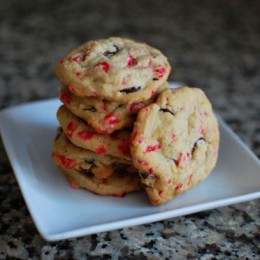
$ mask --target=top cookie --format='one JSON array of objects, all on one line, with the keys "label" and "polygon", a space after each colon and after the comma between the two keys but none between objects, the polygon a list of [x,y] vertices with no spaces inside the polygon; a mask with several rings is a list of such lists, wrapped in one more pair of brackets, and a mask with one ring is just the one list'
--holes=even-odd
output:
[{"label": "top cookie", "polygon": [[218,124],[209,101],[202,90],[195,88],[184,87],[176,89],[169,89],[162,92],[155,103],[145,107],[139,111],[132,135],[131,146],[131,152],[134,166],[141,171],[140,176],[150,200],[153,205],[159,205],[168,201],[192,187],[207,177],[215,165],[217,160],[219,143],[219,133]]},{"label": "top cookie", "polygon": [[167,79],[171,69],[166,57],[158,50],[146,44],[127,39],[115,37],[87,42],[71,52],[58,63],[55,70],[56,74],[60,79],[63,84],[69,86],[71,92],[79,96],[95,96],[102,97],[108,100],[115,101],[119,103],[124,104],[146,100],[155,94],[157,90]]}]

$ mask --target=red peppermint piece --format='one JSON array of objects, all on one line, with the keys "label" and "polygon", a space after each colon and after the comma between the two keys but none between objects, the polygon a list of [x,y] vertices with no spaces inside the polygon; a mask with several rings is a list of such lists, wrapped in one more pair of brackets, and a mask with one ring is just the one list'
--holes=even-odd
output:
[{"label": "red peppermint piece", "polygon": [[110,68],[111,67],[109,63],[105,62],[100,62],[95,65],[97,66],[101,66],[104,72],[107,73]]},{"label": "red peppermint piece", "polygon": [[162,78],[164,75],[166,71],[166,68],[163,67],[159,69],[158,72],[158,78]]},{"label": "red peppermint piece", "polygon": [[137,63],[137,59],[135,58],[131,55],[129,55],[128,62],[127,61],[127,66],[130,67],[135,66]]},{"label": "red peppermint piece", "polygon": [[140,133],[137,131],[136,131],[132,134],[131,139],[131,143],[136,142],[139,144],[143,143],[145,139],[145,137],[139,137]]},{"label": "red peppermint piece", "polygon": [[171,135],[171,139],[174,140],[176,136],[173,132]]},{"label": "red peppermint piece", "polygon": [[105,111],[106,111],[107,107],[106,104],[102,103],[104,104],[100,105],[100,108]]},{"label": "red peppermint piece", "polygon": [[71,188],[74,189],[79,189],[79,186],[73,182],[71,180],[70,185],[71,183]]},{"label": "red peppermint piece", "polygon": [[153,152],[161,148],[161,146],[159,142],[158,144],[147,146],[146,150],[144,151],[147,152]]},{"label": "red peppermint piece", "polygon": [[154,172],[152,167],[148,169],[148,172],[152,174]]},{"label": "red peppermint piece", "polygon": [[67,125],[66,134],[67,136],[71,137],[73,133],[76,129],[78,126],[78,124],[76,122],[72,121]]},{"label": "red peppermint piece", "polygon": [[80,72],[75,72],[75,74],[78,78],[81,74]]},{"label": "red peppermint piece", "polygon": [[138,111],[145,106],[144,104],[140,102],[141,103],[134,103],[130,104],[128,108],[130,112],[132,112],[133,113]]},{"label": "red peppermint piece", "polygon": [[164,192],[163,190],[160,190],[159,193],[160,197]]},{"label": "red peppermint piece", "polygon": [[86,130],[81,130],[83,131],[79,131],[77,134],[81,139],[86,140],[91,140],[93,136],[93,133],[90,132]]},{"label": "red peppermint piece", "polygon": [[60,96],[59,97],[61,101],[65,104],[70,105],[72,100],[71,99],[71,98],[67,93],[66,91],[61,91]]},{"label": "red peppermint piece", "polygon": [[71,58],[72,60],[72,61],[76,62],[80,62],[82,59],[82,57],[80,56],[76,56]]},{"label": "red peppermint piece", "polygon": [[180,182],[175,188],[176,191],[181,189],[183,186],[182,182],[181,184]]},{"label": "red peppermint piece", "polygon": [[71,168],[75,166],[76,164],[76,160],[74,159],[69,158],[64,156],[65,155],[58,155],[59,160],[61,165],[61,167],[66,168]]},{"label": "red peppermint piece", "polygon": [[73,93],[76,93],[76,89],[71,83],[69,86],[69,90]]},{"label": "red peppermint piece", "polygon": [[150,164],[148,162],[140,159],[137,160],[138,164],[139,164],[143,166],[147,166]]},{"label": "red peppermint piece", "polygon": [[108,114],[104,117],[104,121],[108,123],[110,125],[114,125],[119,123],[120,121],[114,113],[115,112],[112,112]]},{"label": "red peppermint piece", "polygon": [[156,93],[156,90],[152,90],[151,95],[152,98]]},{"label": "red peppermint piece", "polygon": [[107,149],[103,146],[99,146],[101,147],[96,148],[96,153],[100,155],[103,155],[107,153]]},{"label": "red peppermint piece", "polygon": [[188,183],[186,184],[190,185],[191,183],[191,179],[192,181],[193,174],[190,174],[188,179]]}]

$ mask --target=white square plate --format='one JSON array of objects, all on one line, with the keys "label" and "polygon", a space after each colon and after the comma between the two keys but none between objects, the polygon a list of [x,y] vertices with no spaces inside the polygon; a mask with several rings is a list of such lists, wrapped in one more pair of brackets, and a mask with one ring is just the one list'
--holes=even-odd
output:
[{"label": "white square plate", "polygon": [[217,166],[210,176],[202,183],[167,204],[157,207],[151,206],[143,191],[131,194],[123,198],[100,196],[95,195],[87,191],[72,189],[57,167],[53,163],[51,158],[53,141],[58,123],[56,116],[56,112],[61,103],[56,99],[30,103],[6,109],[0,112],[0,127],[2,138],[21,190],[29,210],[41,235],[47,240],[51,241],[75,237],[137,225],[156,221],[249,200],[260,197],[260,162],[256,157],[240,140],[221,119],[219,119],[221,134],[220,156]]}]

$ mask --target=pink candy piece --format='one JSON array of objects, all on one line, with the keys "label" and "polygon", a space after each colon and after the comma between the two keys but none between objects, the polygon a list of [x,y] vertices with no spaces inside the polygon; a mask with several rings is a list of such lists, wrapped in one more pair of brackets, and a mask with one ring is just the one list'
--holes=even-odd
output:
[{"label": "pink candy piece", "polygon": [[102,66],[102,68],[106,74],[110,68],[111,67],[109,63],[105,62],[100,62],[95,65],[97,66]]},{"label": "pink candy piece", "polygon": [[71,84],[70,83],[69,88],[72,93],[76,93],[76,88]]},{"label": "pink candy piece", "polygon": [[138,164],[139,164],[143,166],[147,166],[150,164],[148,162],[140,159],[137,160]]},{"label": "pink candy piece", "polygon": [[152,167],[148,169],[148,172],[152,174],[154,172]]},{"label": "pink candy piece", "polygon": [[71,188],[75,189],[79,189],[79,186],[73,182],[70,182],[71,186]]},{"label": "pink candy piece", "polygon": [[74,131],[77,129],[78,125],[76,122],[71,121],[67,126],[66,133],[67,136],[71,137]]},{"label": "pink candy piece", "polygon": [[75,159],[71,159],[67,157],[66,157],[63,155],[58,155],[58,157],[60,161],[62,167],[65,168],[71,168],[75,166],[76,165],[76,161]]},{"label": "pink candy piece", "polygon": [[153,152],[161,148],[161,147],[160,143],[157,144],[149,146],[148,145],[145,151],[146,152]]},{"label": "pink candy piece", "polygon": [[131,55],[129,55],[129,58],[127,64],[128,67],[131,67],[137,64],[137,59],[135,58]]},{"label": "pink candy piece", "polygon": [[97,148],[96,149],[96,153],[100,155],[103,155],[107,153],[107,149],[105,147],[101,146]]},{"label": "pink candy piece", "polygon": [[91,140],[93,136],[93,133],[90,132],[86,130],[81,130],[83,131],[79,131],[77,134],[81,139],[86,140]]},{"label": "pink candy piece", "polygon": [[175,188],[176,191],[182,188],[183,186],[182,182],[181,184],[180,182]]},{"label": "pink candy piece", "polygon": [[128,110],[129,108],[129,111],[133,113],[133,112],[137,112],[138,111],[145,106],[143,103],[132,103],[131,105],[130,103]]},{"label": "pink candy piece", "polygon": [[192,181],[193,174],[190,174],[188,180],[188,184],[187,182],[188,186],[191,184],[191,179]]},{"label": "pink candy piece", "polygon": [[115,116],[114,112],[112,112],[108,114],[104,117],[104,121],[108,123],[110,125],[114,125],[119,123],[121,121]]},{"label": "pink candy piece", "polygon": [[71,97],[65,92],[67,91],[61,91],[60,96],[60,100],[64,103],[68,105],[72,104],[71,103]]},{"label": "pink candy piece", "polygon": [[140,144],[144,142],[145,138],[146,137],[140,137],[139,139],[138,135],[139,137],[139,132],[137,131],[133,133],[131,139],[132,144],[134,142],[136,142]]},{"label": "pink candy piece", "polygon": [[70,59],[73,61],[78,62],[79,62],[83,59],[82,58],[81,56],[77,56]]}]

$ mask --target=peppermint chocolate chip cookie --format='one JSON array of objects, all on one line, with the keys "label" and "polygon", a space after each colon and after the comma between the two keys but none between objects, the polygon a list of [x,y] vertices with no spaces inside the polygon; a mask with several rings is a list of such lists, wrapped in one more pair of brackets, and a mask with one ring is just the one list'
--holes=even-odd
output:
[{"label": "peppermint chocolate chip cookie", "polygon": [[143,107],[151,103],[155,100],[159,93],[163,91],[164,89],[169,88],[169,84],[166,82],[160,87],[153,97],[141,102],[136,102],[129,104],[121,104],[96,97],[81,97],[77,96],[70,92],[67,87],[63,86],[60,93],[60,99],[70,111],[87,122],[98,133],[103,133],[110,134],[115,131],[125,128],[132,127],[136,117],[137,112]]},{"label": "peppermint chocolate chip cookie", "polygon": [[60,79],[63,84],[69,86],[71,92],[79,96],[96,96],[123,104],[138,102],[145,100],[153,96],[158,89],[167,79],[171,69],[166,57],[158,50],[144,43],[140,43],[129,39],[114,37],[105,39],[90,41],[85,43],[73,51],[61,60],[57,65],[55,70],[56,74]]},{"label": "peppermint chocolate chip cookie", "polygon": [[206,178],[215,166],[218,157],[219,135],[218,123],[213,113],[211,105],[203,91],[197,88],[181,87],[181,88],[165,90],[159,96],[156,102],[140,110],[136,122],[135,122],[131,140],[131,150],[133,165],[140,170],[140,177],[152,204],[159,205],[169,201],[178,195],[186,191]]},{"label": "peppermint chocolate chip cookie", "polygon": [[82,120],[69,111],[65,106],[62,106],[58,109],[57,116],[61,126],[67,137],[72,143],[79,147],[89,150],[101,155],[110,155],[114,157],[122,158],[127,160],[131,160],[130,148],[130,144],[131,130],[123,130],[117,131],[110,135],[106,134],[100,134],[95,132],[93,128],[92,128]]},{"label": "peppermint chocolate chip cookie", "polygon": [[96,194],[107,195],[122,196],[130,192],[136,191],[141,189],[141,182],[136,170],[130,165],[128,161],[117,159],[107,155],[103,156],[99,155],[87,150],[77,147],[70,143],[60,128],[60,130],[54,143],[53,159],[56,165],[59,167],[73,187],[77,187],[86,189]]}]

